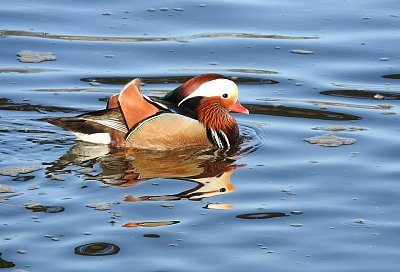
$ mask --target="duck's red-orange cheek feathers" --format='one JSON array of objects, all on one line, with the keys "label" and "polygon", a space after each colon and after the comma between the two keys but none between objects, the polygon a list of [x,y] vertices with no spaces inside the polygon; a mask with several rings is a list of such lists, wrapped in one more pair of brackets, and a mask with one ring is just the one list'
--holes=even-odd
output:
[{"label": "duck's red-orange cheek feathers", "polygon": [[244,114],[249,114],[248,108],[247,110],[242,104],[241,105],[239,101],[235,101],[237,102],[230,108],[230,111]]}]

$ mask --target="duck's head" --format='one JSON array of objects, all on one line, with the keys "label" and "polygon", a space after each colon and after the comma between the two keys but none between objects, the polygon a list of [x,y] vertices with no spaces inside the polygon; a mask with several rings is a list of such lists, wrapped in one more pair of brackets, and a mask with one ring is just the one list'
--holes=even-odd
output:
[{"label": "duck's head", "polygon": [[238,100],[238,89],[236,84],[231,80],[221,75],[215,74],[204,74],[195,77],[189,80],[171,92],[166,95],[163,99],[174,103],[179,107],[188,109],[194,112],[201,104],[208,103],[218,104],[226,110],[239,113],[248,114],[249,112],[246,108],[242,106]]}]

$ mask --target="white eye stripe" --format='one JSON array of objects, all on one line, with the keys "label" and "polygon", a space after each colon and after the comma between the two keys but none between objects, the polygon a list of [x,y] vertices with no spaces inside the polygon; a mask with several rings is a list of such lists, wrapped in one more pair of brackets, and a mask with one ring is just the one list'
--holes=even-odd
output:
[{"label": "white eye stripe", "polygon": [[236,97],[237,95],[237,88],[236,84],[232,81],[228,79],[216,79],[203,83],[201,86],[188,96],[178,103],[178,107],[179,106],[185,101],[191,98],[199,96],[209,97],[214,96],[221,96],[221,98],[224,94],[228,94],[228,98],[229,98],[236,93]]}]

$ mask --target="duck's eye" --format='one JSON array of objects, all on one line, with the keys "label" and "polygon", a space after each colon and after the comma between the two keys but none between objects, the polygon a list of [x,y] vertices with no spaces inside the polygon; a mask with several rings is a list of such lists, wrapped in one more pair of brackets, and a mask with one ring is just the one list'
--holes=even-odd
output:
[{"label": "duck's eye", "polygon": [[226,97],[227,99],[229,95],[226,93],[225,93],[221,96],[226,99]]}]

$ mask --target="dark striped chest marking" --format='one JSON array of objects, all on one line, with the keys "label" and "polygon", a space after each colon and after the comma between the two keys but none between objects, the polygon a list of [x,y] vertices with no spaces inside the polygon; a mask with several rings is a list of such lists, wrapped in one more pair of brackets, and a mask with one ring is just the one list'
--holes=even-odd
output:
[{"label": "dark striped chest marking", "polygon": [[207,131],[207,135],[210,141],[219,149],[229,149],[231,145],[230,144],[229,139],[226,134],[226,133],[221,130],[216,130],[208,128]]}]

